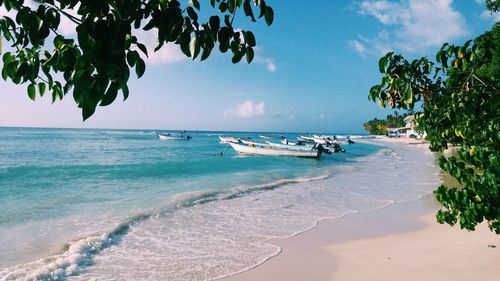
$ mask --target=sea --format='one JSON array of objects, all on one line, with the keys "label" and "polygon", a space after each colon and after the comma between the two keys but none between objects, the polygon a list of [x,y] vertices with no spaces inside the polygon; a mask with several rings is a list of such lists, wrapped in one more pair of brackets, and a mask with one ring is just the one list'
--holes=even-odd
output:
[{"label": "sea", "polygon": [[[216,280],[248,270],[279,254],[282,249],[272,244],[272,239],[290,237],[311,229],[324,219],[339,219],[357,212],[369,212],[399,202],[418,199],[434,190],[440,181],[434,155],[422,147],[389,144],[368,139],[355,139],[355,144],[342,144],[346,152],[323,156],[319,159],[238,155],[229,145],[220,143],[219,136],[250,137],[257,141],[263,133],[187,131],[192,138],[188,141],[160,141],[153,130],[13,128],[0,128],[0,280]],[[299,133],[265,133],[278,142],[281,135],[293,140]]]}]

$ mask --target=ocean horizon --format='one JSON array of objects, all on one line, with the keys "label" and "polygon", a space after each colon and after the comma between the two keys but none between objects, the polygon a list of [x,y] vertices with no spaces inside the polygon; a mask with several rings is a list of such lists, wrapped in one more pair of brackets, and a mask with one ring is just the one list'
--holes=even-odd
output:
[{"label": "ocean horizon", "polygon": [[[324,155],[320,160],[285,157],[241,156],[225,144],[219,144],[219,135],[259,138],[261,134],[275,135],[277,143],[281,134],[293,140],[299,133],[266,132],[189,131],[192,141],[159,141],[153,130],[121,129],[4,128],[0,132],[0,223],[0,280],[112,280],[117,278],[131,280],[214,280],[252,268],[279,253],[281,249],[269,243],[269,239],[293,236],[315,227],[319,221],[328,218],[340,218],[350,213],[370,211],[398,202],[417,199],[431,192],[439,181],[433,154],[408,146],[403,155],[395,152],[389,146],[359,141],[352,145],[342,144],[347,152]],[[401,181],[414,183],[401,188]],[[414,164],[422,165],[415,174]],[[176,132],[180,130],[157,130],[163,132]]]}]

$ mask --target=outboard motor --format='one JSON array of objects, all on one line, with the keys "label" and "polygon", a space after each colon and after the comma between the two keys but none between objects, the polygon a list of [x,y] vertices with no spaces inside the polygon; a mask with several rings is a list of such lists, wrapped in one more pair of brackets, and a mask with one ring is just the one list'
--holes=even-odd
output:
[{"label": "outboard motor", "polygon": [[331,154],[331,151],[327,149],[324,148],[322,144],[316,144],[318,145],[314,147],[320,152],[320,156],[323,153],[327,154]]},{"label": "outboard motor", "polygon": [[344,150],[338,143],[333,143],[333,146],[334,152],[338,153],[336,152],[345,152],[345,148]]}]

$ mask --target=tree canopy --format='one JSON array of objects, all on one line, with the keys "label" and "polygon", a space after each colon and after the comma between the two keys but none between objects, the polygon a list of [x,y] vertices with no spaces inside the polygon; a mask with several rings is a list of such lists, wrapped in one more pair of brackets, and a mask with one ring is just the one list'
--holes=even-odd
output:
[{"label": "tree canopy", "polygon": [[412,115],[414,113],[412,112],[400,114],[395,110],[394,114],[387,115],[385,120],[381,119],[375,118],[364,123],[364,129],[369,133],[373,135],[385,135],[388,133],[387,128],[397,128],[404,127],[406,124],[404,120],[408,115]]},{"label": "tree canopy", "polygon": [[[153,30],[157,33],[157,44],[155,51],[170,43],[178,45],[184,54],[194,60],[199,57],[201,61],[207,59],[217,44],[221,53],[232,52],[232,63],[239,63],[244,56],[249,64],[254,59],[255,35],[250,31],[236,29],[233,25],[238,10],[243,10],[244,15],[253,22],[262,17],[267,25],[271,25],[274,19],[274,10],[263,0],[209,0],[214,15],[208,15],[206,22],[201,21],[201,5],[199,0],[180,1],[176,0],[103,0],[97,1],[53,0],[35,1],[35,8],[20,0],[0,0],[0,6],[15,13],[15,18],[4,16],[0,18],[0,55],[2,51],[2,41],[9,42],[15,51],[3,53],[2,78],[18,84],[27,84],[27,93],[30,99],[35,100],[37,93],[42,97],[46,91],[51,92],[53,102],[62,99],[67,93],[72,93],[75,101],[81,109],[84,120],[94,114],[97,106],[106,106],[114,102],[120,90],[125,101],[130,93],[127,85],[132,69],[139,78],[144,74],[146,66],[143,58],[148,55],[148,48],[136,38],[137,32]],[[62,17],[66,17],[76,25],[76,39],[63,36],[58,32]]]},{"label": "tree canopy", "polygon": [[[437,212],[437,222],[453,225],[459,223],[463,229],[474,230],[477,224],[486,219],[491,230],[500,234],[500,88],[500,23],[496,23],[491,30],[472,40],[467,41],[464,45],[454,45],[444,44],[436,55],[436,63],[425,57],[408,62],[403,56],[391,52],[380,59],[379,69],[383,76],[381,82],[371,88],[369,98],[379,103],[382,107],[401,108],[412,108],[416,105],[422,105],[422,111],[416,117],[421,130],[426,131],[431,151],[443,152],[449,147],[458,147],[458,154],[447,158],[441,156],[439,160],[441,168],[457,179],[462,188],[451,188],[441,185],[435,192],[437,200],[442,204],[442,209]],[[498,10],[498,1],[487,1],[492,9]]]}]

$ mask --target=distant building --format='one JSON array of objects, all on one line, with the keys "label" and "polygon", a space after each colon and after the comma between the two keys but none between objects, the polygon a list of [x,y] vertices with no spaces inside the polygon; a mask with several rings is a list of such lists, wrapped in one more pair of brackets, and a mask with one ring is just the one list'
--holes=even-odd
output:
[{"label": "distant building", "polygon": [[415,117],[414,115],[410,115],[405,118],[404,117],[405,124],[406,122],[405,127],[395,128],[387,128],[388,136],[389,137],[398,137],[417,138],[421,138],[425,137],[426,133],[422,134],[415,131]]}]

